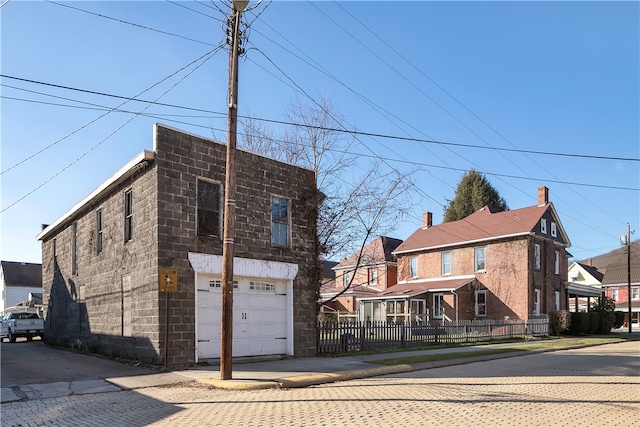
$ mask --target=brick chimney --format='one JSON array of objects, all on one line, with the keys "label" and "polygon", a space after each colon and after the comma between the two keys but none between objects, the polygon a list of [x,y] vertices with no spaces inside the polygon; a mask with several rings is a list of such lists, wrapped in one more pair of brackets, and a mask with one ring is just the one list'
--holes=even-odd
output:
[{"label": "brick chimney", "polygon": [[423,228],[428,228],[432,226],[432,213],[430,212],[423,212]]},{"label": "brick chimney", "polygon": [[538,187],[538,206],[540,207],[546,205],[549,201],[549,189],[545,186],[542,186]]}]

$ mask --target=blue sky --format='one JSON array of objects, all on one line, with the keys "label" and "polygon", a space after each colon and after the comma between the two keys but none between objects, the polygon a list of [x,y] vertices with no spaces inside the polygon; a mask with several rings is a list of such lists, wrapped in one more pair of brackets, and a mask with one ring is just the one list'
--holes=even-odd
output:
[{"label": "blue sky", "polygon": [[[640,234],[639,2],[332,2],[276,1],[262,4],[243,17],[250,25],[246,56],[240,62],[239,114],[284,121],[286,108],[299,99],[327,97],[351,128],[366,132],[484,147],[571,154],[567,156],[530,154],[383,138],[359,137],[353,149],[366,162],[371,151],[388,160],[385,167],[401,171],[419,170],[414,179],[420,188],[413,213],[389,235],[403,239],[421,225],[422,211],[434,212],[434,223],[441,223],[445,201],[452,198],[463,171],[474,168],[484,173],[512,209],[536,204],[537,187],[545,184],[573,245],[569,250],[579,260],[617,248],[628,223]],[[53,222],[143,149],[152,149],[152,123],[159,122],[206,137],[225,136],[228,53],[225,48],[194,63],[224,42],[222,19],[228,8],[222,2],[190,1],[162,2],[52,2],[11,0],[0,8],[0,47],[1,227],[0,259],[40,263],[40,244],[35,238],[42,224]],[[171,104],[173,108],[132,101],[119,108],[156,117],[88,108],[118,107],[123,100],[82,92],[91,91]]]}]

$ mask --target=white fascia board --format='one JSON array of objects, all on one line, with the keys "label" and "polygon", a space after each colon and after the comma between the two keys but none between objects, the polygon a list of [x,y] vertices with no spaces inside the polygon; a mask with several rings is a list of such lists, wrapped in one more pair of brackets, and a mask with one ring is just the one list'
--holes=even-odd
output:
[{"label": "white fascia board", "polygon": [[[295,278],[298,272],[298,266],[297,264],[274,261],[234,257],[233,262],[233,266],[234,276],[240,277],[264,279],[286,280],[291,281]],[[216,275],[222,275],[222,256],[202,253],[188,252],[188,258],[190,263],[195,272]]]},{"label": "white fascia board", "polygon": [[41,231],[36,237],[37,240],[42,240],[54,231],[58,226],[62,224],[91,201],[100,197],[105,192],[111,189],[111,187],[117,185],[131,171],[139,164],[145,161],[150,161],[154,159],[155,155],[154,151],[143,150],[98,187],[54,222]]},{"label": "white fascia board", "polygon": [[402,281],[398,281],[397,284],[417,284],[434,282],[445,281],[464,279],[468,279],[469,280],[477,278],[475,275],[462,275],[460,276],[453,276],[433,278],[421,279],[406,280]]},{"label": "white fascia board", "polygon": [[508,235],[494,236],[486,238],[474,240],[467,241],[463,241],[441,245],[407,250],[401,251],[395,251],[391,253],[395,255],[410,253],[421,252],[438,249],[442,249],[461,246],[469,246],[476,245],[480,243],[485,243],[514,237],[518,237],[530,235],[534,234],[530,232],[522,232],[520,233],[510,234]]}]

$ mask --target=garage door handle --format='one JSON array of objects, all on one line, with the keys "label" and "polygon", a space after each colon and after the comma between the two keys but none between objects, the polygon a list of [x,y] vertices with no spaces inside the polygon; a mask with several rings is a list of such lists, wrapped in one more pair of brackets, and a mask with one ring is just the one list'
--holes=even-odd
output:
[{"label": "garage door handle", "polygon": [[198,342],[210,342],[210,340],[198,340]]}]

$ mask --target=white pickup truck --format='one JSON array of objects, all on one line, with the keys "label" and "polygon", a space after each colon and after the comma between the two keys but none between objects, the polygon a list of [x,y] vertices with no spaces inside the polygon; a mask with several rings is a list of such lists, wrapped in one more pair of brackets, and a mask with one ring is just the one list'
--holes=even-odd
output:
[{"label": "white pickup truck", "polygon": [[0,341],[4,340],[5,337],[8,337],[9,341],[13,343],[15,342],[17,337],[26,337],[29,342],[35,336],[40,336],[41,339],[44,338],[44,319],[40,318],[37,313],[29,312],[8,312],[2,319],[0,331]]}]

